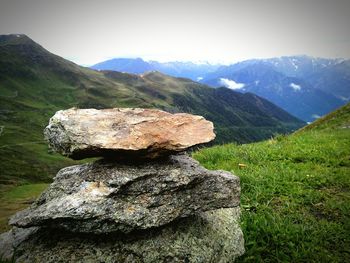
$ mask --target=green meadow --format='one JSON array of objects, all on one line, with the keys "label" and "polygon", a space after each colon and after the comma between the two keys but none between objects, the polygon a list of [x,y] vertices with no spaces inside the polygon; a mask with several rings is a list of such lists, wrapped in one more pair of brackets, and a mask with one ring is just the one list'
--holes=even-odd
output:
[{"label": "green meadow", "polygon": [[241,183],[241,222],[245,238],[246,253],[237,261],[242,262],[350,262],[350,105],[348,105],[290,136],[278,136],[272,139],[258,143],[239,145],[230,144],[204,149],[192,154],[196,159],[208,169],[220,169],[229,171],[240,177]]}]

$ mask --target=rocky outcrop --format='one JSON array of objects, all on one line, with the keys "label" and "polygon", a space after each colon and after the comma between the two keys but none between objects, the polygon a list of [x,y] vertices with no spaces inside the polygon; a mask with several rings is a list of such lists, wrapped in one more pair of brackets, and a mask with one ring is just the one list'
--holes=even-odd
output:
[{"label": "rocky outcrop", "polygon": [[120,157],[132,155],[139,157],[153,158],[168,154],[185,150],[190,147],[199,144],[206,143],[214,139],[213,124],[202,117],[183,113],[171,114],[160,110],[150,109],[131,108],[119,109],[121,108],[99,110],[93,109],[79,109],[73,108],[66,110],[58,111],[50,120],[49,124],[45,129],[44,134],[51,147],[56,151],[68,157],[75,159],[82,159],[87,157],[106,156]]},{"label": "rocky outcrop", "polygon": [[171,156],[165,160],[141,163],[137,165],[116,163],[101,161],[90,164],[73,166],[62,169],[57,175],[51,185],[31,207],[18,213],[10,219],[10,224],[19,227],[44,226],[52,226],[78,232],[106,233],[116,231],[129,232],[133,230],[158,227],[180,218],[187,217],[196,213],[221,208],[235,207],[239,205],[239,178],[225,171],[209,171],[200,166],[196,161],[186,155]]},{"label": "rocky outcrop", "polygon": [[[97,155],[107,156],[104,151],[108,149],[108,158],[103,158],[91,163],[64,168],[55,176],[54,181],[32,206],[14,215],[10,220],[10,224],[14,226],[12,230],[0,236],[0,258],[5,259],[15,258],[17,262],[233,262],[235,258],[244,252],[243,236],[239,226],[239,203],[240,193],[239,178],[228,172],[222,171],[210,171],[200,166],[198,162],[183,153],[171,154],[183,150],[197,143],[207,141],[214,137],[211,123],[206,121],[202,117],[185,114],[172,115],[161,111],[136,109],[86,110],[69,109],[55,114],[45,132],[52,147],[62,153],[71,157]],[[175,135],[180,131],[188,134]],[[113,133],[113,123],[117,132]],[[134,154],[124,154],[132,150]],[[121,127],[127,127],[123,133]]]}]

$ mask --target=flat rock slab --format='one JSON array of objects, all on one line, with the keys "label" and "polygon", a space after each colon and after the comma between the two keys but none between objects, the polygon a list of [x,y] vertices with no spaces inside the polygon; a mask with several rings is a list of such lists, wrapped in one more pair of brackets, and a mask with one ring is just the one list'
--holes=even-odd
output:
[{"label": "flat rock slab", "polygon": [[102,235],[69,233],[45,228],[32,228],[26,229],[14,228],[9,232],[0,235],[0,254],[3,260],[8,260],[12,262],[48,262],[52,263],[63,262],[72,262],[139,263],[202,262],[211,262],[230,263],[244,253],[244,241],[242,232],[239,225],[239,207],[214,210],[179,220],[163,227],[159,228],[135,232],[131,235],[122,236],[113,234],[107,235]]},{"label": "flat rock slab", "polygon": [[36,226],[46,226],[65,229],[72,232],[105,233],[120,231],[126,233],[134,230],[145,229],[162,226],[180,218],[184,218],[197,213],[222,208],[239,207],[240,197],[240,189],[239,178],[228,172],[222,171],[210,171],[200,166],[198,162],[186,155],[169,156],[166,160],[133,164],[113,163],[101,161],[90,164],[72,166],[63,169],[59,172],[50,186],[31,207],[18,213],[11,218],[10,224],[18,227],[25,228]]},{"label": "flat rock slab", "polygon": [[51,148],[65,156],[75,159],[81,159],[89,157],[106,156],[133,156],[154,158],[171,153],[185,150],[195,145],[209,142],[215,138],[212,122],[205,120],[203,117],[184,113],[171,114],[160,110],[152,109],[128,108],[119,108],[98,110],[94,109],[82,109],[71,108],[71,109],[58,111],[50,120],[49,124],[44,131],[45,137],[48,141]]}]

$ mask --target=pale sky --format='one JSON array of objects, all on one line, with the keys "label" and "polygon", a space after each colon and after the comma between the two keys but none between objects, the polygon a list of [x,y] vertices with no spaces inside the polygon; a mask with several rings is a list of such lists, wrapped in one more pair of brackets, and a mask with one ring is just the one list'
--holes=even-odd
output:
[{"label": "pale sky", "polygon": [[21,33],[26,34],[51,52],[83,65],[90,65],[114,57],[141,57],[147,60],[152,59],[162,61],[203,61],[227,63],[253,58],[263,58],[287,55],[298,55],[303,54],[321,57],[337,57],[350,58],[350,0],[241,0],[173,0],[109,0],[92,1],[86,0],[0,0],[0,34]]}]

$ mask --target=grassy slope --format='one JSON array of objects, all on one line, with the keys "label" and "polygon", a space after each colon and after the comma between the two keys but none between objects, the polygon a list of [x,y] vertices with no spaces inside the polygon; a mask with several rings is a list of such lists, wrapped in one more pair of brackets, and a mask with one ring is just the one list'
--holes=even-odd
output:
[{"label": "grassy slope", "polygon": [[327,130],[331,132],[331,131],[339,129],[345,129],[350,127],[350,121],[349,117],[350,111],[350,104],[346,104],[335,111],[328,114],[314,122],[300,129],[297,133],[300,133],[311,130]]},{"label": "grassy slope", "polygon": [[[279,136],[274,139],[258,143],[237,146],[231,144],[209,148],[195,153],[194,157],[209,169],[224,169],[232,172],[241,178],[242,194],[241,198],[242,218],[242,223],[246,244],[246,254],[238,261],[243,262],[350,262],[350,127],[350,103],[348,105],[290,136]],[[239,163],[247,165],[239,170]]]}]

